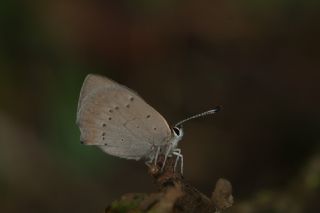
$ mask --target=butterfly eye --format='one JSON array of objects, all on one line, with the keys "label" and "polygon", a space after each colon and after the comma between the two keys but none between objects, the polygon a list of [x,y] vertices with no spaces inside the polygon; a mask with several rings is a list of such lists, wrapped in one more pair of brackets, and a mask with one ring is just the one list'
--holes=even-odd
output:
[{"label": "butterfly eye", "polygon": [[175,135],[179,136],[180,134],[180,129],[177,127],[173,127],[173,131]]}]

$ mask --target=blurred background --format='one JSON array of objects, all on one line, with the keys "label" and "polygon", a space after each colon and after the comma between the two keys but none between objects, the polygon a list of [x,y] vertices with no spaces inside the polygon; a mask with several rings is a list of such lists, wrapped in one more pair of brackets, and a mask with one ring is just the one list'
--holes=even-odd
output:
[{"label": "blurred background", "polygon": [[188,116],[207,110],[216,105],[223,105],[223,110],[216,115],[192,121],[185,125],[185,136],[180,145],[183,151],[185,162],[185,178],[209,197],[218,178],[223,177],[231,181],[234,189],[235,205],[226,212],[320,212],[320,111],[320,53],[320,1],[279,0],[259,1],[248,0],[240,1],[231,0],[145,1],[79,1],[71,0],[23,1],[13,0],[0,2],[0,212],[102,212],[109,203],[128,192],[152,192],[156,190],[143,162],[130,161],[106,155],[96,147],[83,146],[79,142],[79,128],[75,125],[77,102],[82,83],[87,73],[99,73],[131,88],[137,92],[172,124]]}]

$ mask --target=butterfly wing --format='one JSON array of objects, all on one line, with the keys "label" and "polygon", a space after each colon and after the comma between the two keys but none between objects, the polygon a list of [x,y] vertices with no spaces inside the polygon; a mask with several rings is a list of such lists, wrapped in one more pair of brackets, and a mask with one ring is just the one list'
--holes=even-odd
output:
[{"label": "butterfly wing", "polygon": [[109,154],[129,159],[139,159],[148,155],[154,146],[164,145],[171,136],[171,131],[165,119],[154,109],[149,105],[139,96],[134,92],[126,87],[104,77],[90,74],[85,80],[80,93],[77,115],[77,123],[81,132],[80,140],[84,143],[90,145],[97,145]]}]

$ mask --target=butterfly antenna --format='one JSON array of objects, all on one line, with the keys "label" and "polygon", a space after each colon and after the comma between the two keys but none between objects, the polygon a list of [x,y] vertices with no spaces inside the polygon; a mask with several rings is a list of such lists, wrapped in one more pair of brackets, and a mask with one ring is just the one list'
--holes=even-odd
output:
[{"label": "butterfly antenna", "polygon": [[214,114],[219,111],[221,110],[221,106],[217,106],[212,109],[199,114],[197,114],[193,116],[187,118],[179,122],[175,125],[175,127],[180,126],[184,123],[188,121],[196,118],[203,117],[209,115]]}]

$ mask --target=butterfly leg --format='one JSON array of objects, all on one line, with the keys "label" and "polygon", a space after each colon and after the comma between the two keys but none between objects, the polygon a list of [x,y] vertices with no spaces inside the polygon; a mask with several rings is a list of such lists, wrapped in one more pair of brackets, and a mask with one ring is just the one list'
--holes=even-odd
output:
[{"label": "butterfly leg", "polygon": [[178,156],[177,157],[174,167],[174,171],[176,167],[179,160],[180,158],[181,162],[181,166],[180,170],[182,175],[183,173],[183,155],[181,153],[181,149],[177,148],[178,149],[174,149],[173,154],[174,155]]},{"label": "butterfly leg", "polygon": [[149,166],[153,163],[156,164],[157,160],[160,150],[160,146],[156,146],[154,145],[151,147],[151,151],[149,155],[148,156],[148,157],[145,162],[146,165]]},{"label": "butterfly leg", "polygon": [[165,154],[165,158],[163,162],[162,168],[161,169],[161,173],[163,171],[167,158],[170,153],[170,152],[172,149],[173,144],[170,143],[167,149]]},{"label": "butterfly leg", "polygon": [[151,164],[151,163],[154,161],[150,158],[149,160],[145,161],[145,166],[146,164],[149,168]]},{"label": "butterfly leg", "polygon": [[157,162],[160,150],[160,146],[158,146],[157,149],[154,159],[154,165],[157,165]]},{"label": "butterfly leg", "polygon": [[181,151],[180,149],[176,149],[173,151],[173,155],[177,156],[176,157],[176,159],[174,167],[174,172],[176,170],[176,166],[177,166],[179,159],[180,161],[180,156],[178,155],[182,152]]}]

